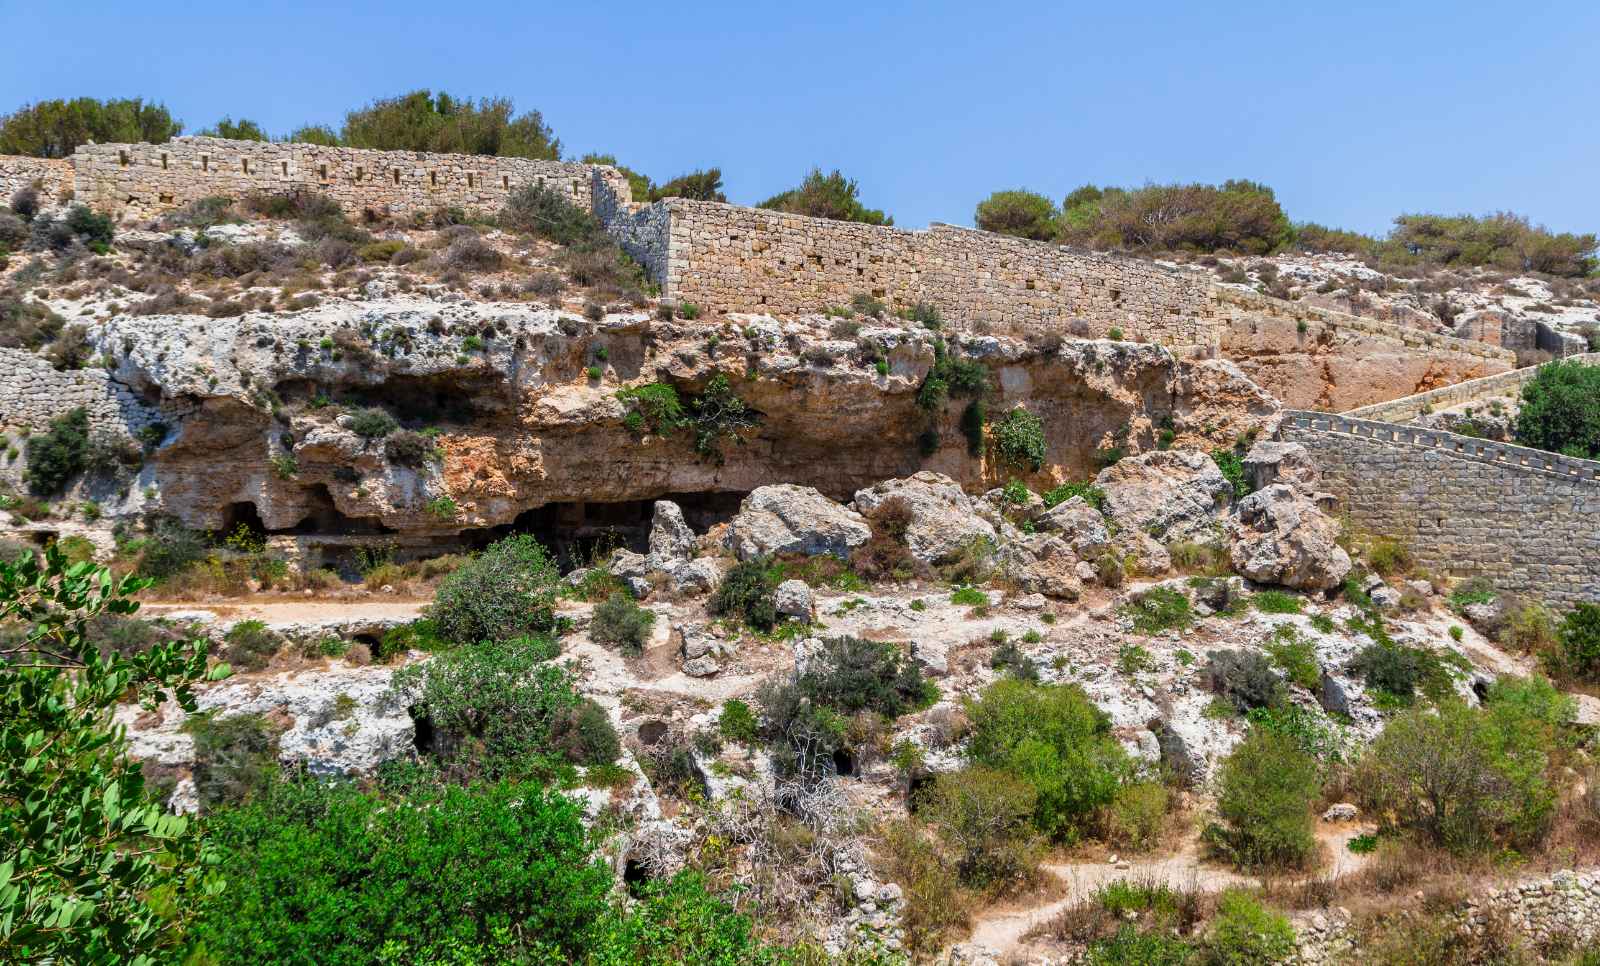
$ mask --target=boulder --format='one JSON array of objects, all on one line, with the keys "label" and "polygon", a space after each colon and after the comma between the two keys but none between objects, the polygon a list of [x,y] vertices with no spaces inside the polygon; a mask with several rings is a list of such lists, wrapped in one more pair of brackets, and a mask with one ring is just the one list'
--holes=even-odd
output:
[{"label": "boulder", "polygon": [[712,560],[700,559],[679,563],[669,571],[674,591],[680,594],[705,593],[713,591],[720,582],[722,574],[718,566]]},{"label": "boulder", "polygon": [[1393,611],[1399,608],[1402,600],[1401,591],[1384,584],[1368,592],[1370,597],[1376,607],[1381,611]]},{"label": "boulder", "polygon": [[682,667],[683,672],[690,677],[702,678],[713,676],[720,672],[721,666],[711,656],[708,655],[685,661]]},{"label": "boulder", "polygon": [[1314,492],[1320,484],[1321,475],[1304,444],[1274,440],[1263,440],[1254,444],[1242,460],[1243,469],[1253,491],[1263,489],[1274,483],[1282,483],[1299,488],[1307,492]]},{"label": "boulder", "polygon": [[1233,570],[1254,581],[1305,590],[1325,590],[1338,586],[1352,568],[1349,556],[1335,543],[1340,531],[1336,522],[1317,508],[1309,497],[1280,482],[1248,496],[1239,504],[1237,520],[1229,525],[1233,542],[1230,555]]},{"label": "boulder", "polygon": [[695,547],[695,535],[685,522],[681,508],[672,501],[660,500],[655,502],[649,536],[649,560],[652,568],[670,572],[675,566],[692,558]]},{"label": "boulder", "polygon": [[741,561],[778,554],[833,555],[846,558],[852,549],[866,542],[871,536],[870,528],[860,514],[829,499],[813,488],[788,483],[759,487],[746,497],[737,516],[730,523],[727,533],[728,546]]},{"label": "boulder", "polygon": [[612,555],[608,567],[613,576],[625,582],[633,578],[645,578],[652,569],[651,561],[644,555],[624,549],[618,549]]},{"label": "boulder", "polygon": [[1009,542],[998,550],[996,558],[1007,579],[1024,593],[1037,593],[1059,600],[1076,600],[1082,594],[1083,584],[1076,572],[1078,560],[1065,540],[1052,534],[1032,534]]},{"label": "boulder", "polygon": [[1095,557],[1110,544],[1110,535],[1104,516],[1080,496],[1074,496],[1042,514],[1038,520],[1039,528],[1047,532],[1055,532],[1067,541],[1076,555],[1086,559]]},{"label": "boulder", "polygon": [[856,492],[853,505],[863,513],[871,515],[887,502],[896,498],[903,503],[910,515],[905,540],[913,556],[923,563],[937,563],[954,558],[976,538],[997,541],[1013,530],[992,506],[968,496],[952,478],[924,470],[907,478],[885,481]]},{"label": "boulder", "polygon": [[1172,773],[1184,787],[1192,787],[1202,776],[1202,769],[1181,734],[1164,721],[1157,719],[1149,722],[1148,727],[1157,740],[1161,764]]},{"label": "boulder", "polygon": [[809,622],[814,614],[814,596],[811,588],[804,581],[797,579],[790,579],[779,584],[774,593],[774,602],[778,614]]},{"label": "boulder", "polygon": [[1323,671],[1320,677],[1317,697],[1319,705],[1330,714],[1349,715],[1351,709],[1349,697],[1344,687],[1338,679]]},{"label": "boulder", "polygon": [[1354,821],[1359,817],[1359,809],[1354,803],[1342,802],[1330,806],[1321,814],[1322,822],[1337,822]]},{"label": "boulder", "polygon": [[1165,543],[1180,539],[1204,542],[1220,534],[1220,521],[1234,490],[1211,458],[1203,452],[1188,450],[1155,451],[1123,459],[1099,473],[1094,483],[1105,495],[1105,514],[1119,530],[1145,533]]}]

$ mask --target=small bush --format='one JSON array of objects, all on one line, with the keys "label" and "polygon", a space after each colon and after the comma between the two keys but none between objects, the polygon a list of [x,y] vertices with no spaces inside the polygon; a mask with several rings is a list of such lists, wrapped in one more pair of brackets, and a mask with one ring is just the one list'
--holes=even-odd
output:
[{"label": "small bush", "polygon": [[978,204],[974,215],[976,227],[982,230],[1047,242],[1054,237],[1058,227],[1056,223],[1059,213],[1054,203],[1045,196],[1027,190],[1006,190],[995,192]]},{"label": "small bush", "polygon": [[1228,890],[1220,897],[1217,910],[1202,944],[1198,966],[1259,966],[1290,961],[1296,954],[1296,934],[1288,919],[1263,907],[1251,893],[1238,890]]},{"label": "small bush", "polygon": [[1291,631],[1288,635],[1277,635],[1266,643],[1265,648],[1275,663],[1282,669],[1289,680],[1314,693],[1320,682],[1321,672],[1314,645]]},{"label": "small bush", "polygon": [[1037,664],[1023,652],[1015,641],[1006,640],[996,649],[990,660],[991,668],[1005,671],[1022,681],[1039,681],[1040,674]]},{"label": "small bush", "polygon": [[383,409],[372,407],[355,410],[348,418],[348,428],[357,435],[369,440],[385,438],[400,428],[397,421]]},{"label": "small bush", "polygon": [[1373,571],[1386,577],[1396,574],[1409,573],[1415,564],[1410,548],[1404,541],[1390,537],[1377,537],[1368,542],[1364,550],[1366,561]]},{"label": "small bush", "polygon": [[220,653],[223,659],[236,668],[251,671],[261,670],[267,666],[271,658],[282,648],[283,640],[260,620],[246,620],[235,625],[224,635],[224,643]]},{"label": "small bush", "polygon": [[930,958],[945,946],[947,937],[963,929],[967,921],[965,905],[952,864],[916,822],[900,819],[885,825],[874,849],[883,857],[885,877],[901,885],[905,904],[901,921],[906,933],[906,946],[914,954]]},{"label": "small bush", "polygon": [[554,609],[561,577],[555,565],[535,538],[524,533],[499,540],[477,557],[443,578],[429,612],[442,639],[460,645],[487,640],[504,640],[524,635],[551,634],[556,628]]},{"label": "small bush", "polygon": [[28,436],[26,452],[27,466],[25,477],[30,493],[42,497],[54,496],[63,490],[70,480],[83,471],[89,444],[89,424],[87,412],[79,406],[51,420],[46,431]]},{"label": "small bush", "polygon": [[1298,596],[1281,590],[1265,590],[1255,595],[1252,600],[1256,609],[1264,613],[1275,614],[1297,614],[1301,612],[1302,601]]},{"label": "small bush", "polygon": [[963,586],[953,589],[950,598],[951,603],[958,606],[989,606],[990,599],[987,593],[977,588],[968,586]]},{"label": "small bush", "polygon": [[1367,687],[1394,697],[1403,703],[1409,703],[1436,663],[1431,654],[1419,648],[1397,644],[1385,636],[1358,653],[1347,666],[1347,670],[1362,677]]},{"label": "small bush", "polygon": [[639,605],[632,597],[619,591],[613,593],[602,603],[595,608],[590,627],[590,636],[596,642],[617,647],[627,656],[637,656],[642,653],[655,621],[655,614]]},{"label": "small bush", "polygon": [[820,651],[813,655],[809,666],[798,682],[801,693],[816,704],[847,713],[872,711],[891,719],[925,704],[935,695],[915,662],[908,659],[892,644],[844,636],[824,640]]},{"label": "small bush", "polygon": [[1564,617],[1558,631],[1560,669],[1574,677],[1591,682],[1600,681],[1600,605],[1589,603],[1580,603]]},{"label": "small bush", "polygon": [[1039,417],[1019,406],[1011,410],[994,427],[994,444],[1002,462],[1008,466],[1036,472],[1042,469],[1046,455],[1046,443],[1042,422]]},{"label": "small bush", "polygon": [[1217,821],[1208,826],[1205,836],[1213,847],[1235,865],[1247,869],[1303,868],[1315,854],[1316,844],[1311,807],[1321,789],[1317,762],[1288,737],[1261,729],[1254,729],[1223,763],[1218,778]]},{"label": "small bush", "polygon": [[1227,481],[1232,486],[1235,499],[1241,499],[1249,495],[1251,491],[1248,479],[1244,471],[1242,459],[1239,453],[1232,449],[1219,448],[1212,451],[1210,455]]},{"label": "small bush", "polygon": [[731,699],[724,703],[718,722],[719,732],[727,740],[748,744],[754,742],[759,733],[759,722],[749,705],[744,701],[737,699]]},{"label": "small bush", "polygon": [[1118,788],[1111,803],[1104,809],[1100,819],[1100,825],[1107,840],[1121,848],[1134,851],[1146,851],[1154,847],[1160,836],[1170,804],[1170,794],[1165,785],[1155,781],[1128,782]]},{"label": "small bush", "polygon": [[1103,512],[1105,497],[1103,492],[1091,483],[1083,482],[1070,482],[1059,485],[1043,494],[1043,499],[1047,508],[1052,508],[1076,496],[1080,496],[1095,510]]},{"label": "small bush", "polygon": [[407,430],[401,430],[389,434],[384,440],[384,450],[386,458],[393,464],[416,468],[420,468],[441,457],[433,437],[420,433]]},{"label": "small bush", "polygon": [[550,739],[552,748],[573,764],[587,766],[599,766],[613,763],[621,754],[621,743],[609,716],[603,708],[591,699],[585,698],[575,705],[563,709],[552,716],[550,723]]},{"label": "small bush", "polygon": [[1230,703],[1242,714],[1256,708],[1279,706],[1285,699],[1283,682],[1266,658],[1258,652],[1234,649],[1209,652],[1208,678],[1211,689]]},{"label": "small bush", "polygon": [[782,192],[760,203],[758,207],[814,217],[879,225],[893,225],[893,219],[880,210],[866,208],[859,200],[857,182],[847,178],[837,169],[825,176],[819,168],[813,168],[805,177],[799,187]]},{"label": "small bush", "polygon": [[1132,620],[1136,632],[1150,636],[1168,630],[1180,630],[1189,626],[1193,619],[1189,599],[1182,593],[1169,587],[1155,587],[1141,593],[1123,608],[1123,613]]},{"label": "small bush", "polygon": [[762,559],[738,563],[729,571],[711,598],[709,609],[715,615],[737,617],[756,629],[764,631],[770,630],[778,622],[774,594],[775,587],[768,563]]},{"label": "small bush", "polygon": [[1031,875],[1037,862],[1032,817],[1036,809],[1037,792],[1029,783],[1009,773],[982,766],[971,766],[961,771],[939,775],[921,809],[956,853],[955,868],[962,881],[971,886],[989,888],[1022,882]]},{"label": "small bush", "polygon": [[261,714],[242,714],[216,718],[211,714],[197,714],[186,720],[184,728],[194,739],[194,778],[197,797],[203,810],[209,810],[225,805],[245,802],[265,792],[278,771],[279,731]]},{"label": "small bush", "polygon": [[1557,360],[1541,367],[1535,377],[1523,386],[1515,430],[1518,442],[1536,448],[1585,459],[1600,458],[1600,367],[1575,360]]}]

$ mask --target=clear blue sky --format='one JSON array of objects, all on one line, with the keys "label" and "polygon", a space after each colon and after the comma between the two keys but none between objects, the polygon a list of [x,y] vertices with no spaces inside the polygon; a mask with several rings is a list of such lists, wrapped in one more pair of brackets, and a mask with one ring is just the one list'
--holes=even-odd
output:
[{"label": "clear blue sky", "polygon": [[205,0],[0,0],[0,112],[42,97],[139,95],[164,101],[192,132],[227,114],[255,119],[277,136],[307,121],[338,125],[346,108],[424,85],[470,96],[503,94],[543,113],[571,154],[605,151],[660,181],[697,166],[720,165],[731,200],[750,204],[795,183],[811,165],[840,168],[861,183],[863,200],[912,228],[936,220],[970,224],[974,203],[996,188],[1026,186],[1059,198],[1078,184],[1252,178],[1273,185],[1292,218],[1382,232],[1397,212],[1516,210],[1561,231],[1600,231],[1600,2],[1222,3],[783,3],[683,3],[402,0]]}]

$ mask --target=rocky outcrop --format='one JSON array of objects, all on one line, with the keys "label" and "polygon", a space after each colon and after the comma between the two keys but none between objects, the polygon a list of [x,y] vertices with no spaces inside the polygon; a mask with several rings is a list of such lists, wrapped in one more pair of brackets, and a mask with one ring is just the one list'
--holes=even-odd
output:
[{"label": "rocky outcrop", "polygon": [[1081,559],[1093,559],[1110,544],[1111,538],[1104,516],[1080,496],[1075,496],[1050,509],[1039,517],[1038,524],[1041,529],[1058,533]]},{"label": "rocky outcrop", "polygon": [[849,551],[870,539],[871,530],[860,514],[832,501],[813,488],[788,483],[758,488],[744,500],[737,516],[730,522],[727,532],[728,547],[741,560],[785,554],[849,556]]},{"label": "rocky outcrop", "polygon": [[1316,507],[1307,496],[1280,482],[1246,497],[1238,506],[1238,519],[1232,523],[1231,563],[1235,571],[1255,581],[1307,590],[1325,590],[1338,586],[1352,568],[1350,557],[1337,544],[1339,525]]},{"label": "rocky outcrop", "polygon": [[1242,460],[1242,466],[1251,490],[1261,490],[1274,483],[1282,483],[1299,488],[1309,493],[1315,491],[1320,485],[1321,475],[1304,444],[1274,440],[1262,440],[1254,444]]},{"label": "rocky outcrop", "polygon": [[903,479],[888,480],[856,492],[853,503],[864,515],[871,516],[887,503],[898,501],[908,513],[909,519],[904,540],[913,556],[923,563],[934,564],[954,558],[976,540],[996,542],[1008,531],[1015,532],[987,502],[968,496],[956,481],[939,473],[924,471]]},{"label": "rocky outcrop", "polygon": [[1163,542],[1182,540],[1206,542],[1221,532],[1221,518],[1231,499],[1233,489],[1209,455],[1193,450],[1167,450],[1126,458],[1100,472],[1094,483],[1105,495],[1105,514],[1120,530],[1143,533]]}]

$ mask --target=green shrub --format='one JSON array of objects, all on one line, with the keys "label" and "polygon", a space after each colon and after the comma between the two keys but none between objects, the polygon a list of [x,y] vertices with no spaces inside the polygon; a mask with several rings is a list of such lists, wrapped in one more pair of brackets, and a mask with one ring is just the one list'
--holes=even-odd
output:
[{"label": "green shrub", "polygon": [[1038,685],[1006,677],[987,688],[978,700],[968,702],[967,711],[972,727],[968,753],[973,762],[1011,773],[1032,785],[1037,793],[1034,821],[1040,831],[1057,840],[1073,841],[1091,827],[1098,810],[1110,804],[1131,767],[1127,755],[1112,733],[1110,720],[1077,685]]},{"label": "green shrub", "polygon": [[957,772],[939,775],[918,812],[930,820],[946,843],[954,850],[957,875],[969,886],[990,887],[1023,881],[1033,870],[1037,861],[1032,822],[1038,794],[1031,784],[1007,772],[975,764]]},{"label": "green shrub", "polygon": [[1264,613],[1275,614],[1297,614],[1301,612],[1302,601],[1299,596],[1280,590],[1264,590],[1253,597],[1252,602],[1256,609]]},{"label": "green shrub", "polygon": [[365,792],[351,784],[309,782],[284,784],[249,806],[222,811],[211,819],[228,887],[211,898],[193,938],[220,962],[296,962],[346,966],[383,961],[415,963],[573,961],[587,953],[607,912],[611,873],[597,857],[577,803],[531,784],[508,783],[439,788],[420,785],[408,792]]},{"label": "green shrub", "polygon": [[1103,512],[1105,497],[1104,492],[1089,482],[1068,482],[1055,487],[1043,494],[1043,499],[1047,508],[1052,508],[1075,497],[1081,496],[1087,504],[1099,512]]},{"label": "green shrub", "polygon": [[613,763],[622,754],[620,739],[606,711],[592,699],[584,698],[575,705],[562,709],[554,714],[550,723],[551,746],[572,764],[587,766],[601,766]]},{"label": "green shrub", "polygon": [[1298,636],[1292,630],[1286,635],[1275,635],[1264,647],[1275,663],[1282,669],[1289,680],[1314,693],[1320,682],[1321,670],[1317,657],[1315,647],[1310,641]]},{"label": "green shrub", "polygon": [[388,240],[369,243],[360,247],[357,251],[357,255],[363,262],[388,264],[400,251],[406,247],[405,242],[397,240]]},{"label": "green shrub", "polygon": [[856,181],[845,178],[838,169],[825,176],[819,168],[813,168],[806,176],[799,187],[782,192],[760,203],[758,207],[814,217],[879,225],[893,225],[893,219],[880,210],[866,208],[858,199],[858,186]]},{"label": "green shrub", "polygon": [[950,597],[951,603],[958,606],[987,606],[991,603],[987,593],[975,587],[961,586],[953,590]]},{"label": "green shrub", "polygon": [[1516,416],[1515,431],[1517,440],[1524,445],[1586,459],[1600,458],[1600,367],[1575,360],[1557,360],[1540,367],[1535,377],[1522,387],[1521,406]]},{"label": "green shrub", "polygon": [[749,705],[744,701],[737,699],[731,699],[724,703],[718,722],[719,732],[726,739],[747,744],[752,743],[758,735],[759,722]]},{"label": "green shrub", "polygon": [[83,471],[89,443],[89,423],[87,413],[81,406],[52,419],[45,433],[34,433],[28,437],[26,448],[27,467],[25,477],[30,492],[36,496],[47,497],[61,492],[72,478]]},{"label": "green shrub", "polygon": [[1101,828],[1107,840],[1121,848],[1134,851],[1145,851],[1153,847],[1158,841],[1170,803],[1170,794],[1166,786],[1156,781],[1136,781],[1126,783],[1118,788],[1112,801],[1105,809],[1100,819]]},{"label": "green shrub", "polygon": [[780,962],[800,961],[755,938],[750,918],[736,912],[728,900],[717,894],[701,872],[686,869],[665,882],[646,883],[638,899],[625,914],[616,909],[604,922],[601,936],[581,960],[591,966],[675,966],[686,963],[717,964],[721,966],[776,966]]},{"label": "green shrub", "polygon": [[384,440],[385,457],[393,464],[417,468],[425,467],[429,462],[442,460],[442,455],[434,438],[426,434],[407,430],[399,430],[388,435]]},{"label": "green shrub", "polygon": [[1405,214],[1397,217],[1389,237],[1381,244],[1378,254],[1382,258],[1408,264],[1417,263],[1457,266],[1491,265],[1512,272],[1535,271],[1571,277],[1583,277],[1595,268],[1596,235],[1553,234],[1543,227],[1531,225],[1526,217],[1504,212],[1481,217],[1466,215]]},{"label": "green shrub", "polygon": [[220,655],[234,667],[252,671],[264,669],[282,646],[283,640],[260,620],[247,620],[236,624],[226,632]]},{"label": "green shrub", "polygon": [[1001,460],[1006,466],[1038,472],[1043,466],[1046,455],[1046,442],[1040,418],[1019,406],[1010,411],[994,427],[994,444]]},{"label": "green shrub", "polygon": [[1432,843],[1458,851],[1479,851],[1505,844],[1524,848],[1543,837],[1555,809],[1556,795],[1545,776],[1549,756],[1540,741],[1540,730],[1524,726],[1527,720],[1510,707],[1498,715],[1449,700],[1433,710],[1414,710],[1393,718],[1369,748],[1359,766],[1355,782],[1364,809],[1392,826],[1414,832]]},{"label": "green shrub", "polygon": [[203,533],[185,527],[174,517],[158,516],[146,522],[146,536],[137,542],[138,556],[137,572],[142,576],[160,580],[177,575],[205,557],[207,549]]},{"label": "green shrub", "polygon": [[524,635],[550,634],[558,628],[554,610],[560,586],[560,575],[553,561],[534,537],[521,533],[498,541],[481,554],[443,578],[428,613],[442,639],[459,646],[485,640],[503,640]]},{"label": "green shrub", "polygon": [[915,661],[910,660],[893,644],[846,636],[823,639],[821,648],[812,656],[809,666],[798,682],[801,693],[815,704],[846,713],[872,711],[891,719],[929,703],[936,695]]},{"label": "green shrub", "polygon": [[83,243],[92,250],[100,254],[108,253],[114,237],[114,225],[109,216],[94,211],[84,205],[78,204],[69,209],[66,219],[66,224]]},{"label": "green shrub", "polygon": [[1588,681],[1600,681],[1600,607],[1592,603],[1580,603],[1564,617],[1557,632],[1561,669],[1575,677]]},{"label": "green shrub", "polygon": [[1208,681],[1212,691],[1225,699],[1241,714],[1255,708],[1276,707],[1285,701],[1283,681],[1273,669],[1268,659],[1258,652],[1235,649],[1209,651]]},{"label": "green shrub", "polygon": [[357,435],[367,439],[381,439],[388,436],[399,428],[397,421],[383,409],[373,407],[355,410],[348,418],[348,428]]},{"label": "green shrub", "polygon": [[1246,180],[1231,180],[1220,186],[1197,184],[1148,185],[1135,189],[1083,187],[1069,194],[1063,204],[1061,240],[1103,248],[1119,248],[1152,251],[1188,250],[1210,252],[1224,250],[1264,255],[1285,246],[1293,237],[1293,228],[1269,187]]},{"label": "green shrub", "polygon": [[1189,600],[1183,593],[1169,587],[1153,587],[1139,594],[1123,608],[1123,613],[1132,620],[1136,632],[1147,635],[1152,635],[1168,630],[1181,630],[1191,625],[1193,618]]},{"label": "green shrub", "polygon": [[990,667],[997,670],[1002,670],[1021,680],[1030,681],[1039,681],[1040,673],[1037,664],[1023,652],[1016,642],[1007,640],[996,649],[990,660]]},{"label": "green shrub", "polygon": [[1056,235],[1059,213],[1054,203],[1045,196],[1027,190],[1006,190],[995,192],[977,205],[974,217],[976,227],[981,230],[1047,242]]},{"label": "green shrub", "polygon": [[71,100],[45,100],[26,105],[0,119],[0,155],[21,155],[46,158],[68,158],[76,148],[92,141],[101,144],[130,143],[165,143],[182,132],[182,123],[173,119],[165,106],[139,98],[102,100],[84,97]]},{"label": "green shrub", "polygon": [[559,160],[561,145],[536,109],[515,115],[512,100],[501,96],[475,100],[423,89],[393,97],[376,99],[368,105],[346,113],[339,140],[344,146],[380,150],[482,155]]},{"label": "green shrub", "polygon": [[624,388],[616,393],[616,398],[627,407],[625,422],[635,432],[649,431],[659,435],[664,435],[684,424],[685,416],[677,391],[671,384],[657,382],[635,387]]},{"label": "green shrub", "polygon": [[1193,944],[1181,937],[1162,931],[1142,931],[1132,924],[1122,924],[1112,936],[1094,939],[1087,947],[1085,966],[1186,966],[1194,961],[1195,951]]},{"label": "green shrub", "polygon": [[[413,716],[427,721],[434,736],[429,754],[453,777],[527,777],[550,773],[560,753],[573,751],[573,744],[558,748],[553,737],[557,720],[578,709],[580,700],[568,671],[550,663],[542,650],[519,641],[490,640],[442,653],[425,663],[409,665],[396,672],[392,680],[393,693],[413,702]],[[567,731],[574,722],[564,720],[562,727]]]},{"label": "green shrub", "polygon": [[1244,471],[1242,459],[1239,453],[1232,449],[1219,448],[1212,450],[1210,455],[1227,481],[1231,485],[1235,499],[1241,499],[1250,494],[1251,490],[1248,479]]},{"label": "green shrub", "polygon": [[1218,777],[1217,820],[1206,828],[1206,839],[1218,852],[1239,867],[1247,869],[1280,869],[1304,867],[1316,853],[1316,842],[1311,807],[1321,789],[1317,761],[1301,750],[1291,738],[1264,729],[1253,729],[1222,764]]},{"label": "green shrub", "polygon": [[1252,894],[1239,890],[1227,890],[1219,899],[1217,912],[1210,924],[1198,958],[1198,966],[1265,966],[1290,961],[1296,954],[1296,934],[1287,917],[1264,908]]},{"label": "green shrub", "polygon": [[1358,653],[1346,667],[1351,673],[1360,675],[1368,688],[1387,694],[1403,703],[1411,702],[1419,689],[1442,672],[1438,660],[1432,653],[1420,648],[1396,643],[1380,631],[1381,637]]},{"label": "green shrub", "polygon": [[206,810],[247,801],[266,791],[278,771],[279,730],[260,714],[242,714],[220,717],[206,713],[190,716],[183,728],[194,738],[193,776],[199,805]]},{"label": "green shrub", "polygon": [[778,622],[774,594],[775,587],[769,563],[763,559],[737,563],[726,575],[711,598],[709,609],[715,615],[736,617],[758,630],[768,631]]},{"label": "green shrub", "polygon": [[590,637],[597,642],[618,647],[625,655],[636,656],[642,653],[655,621],[655,614],[641,606],[628,594],[618,591],[612,593],[606,600],[595,608],[590,627]]}]

